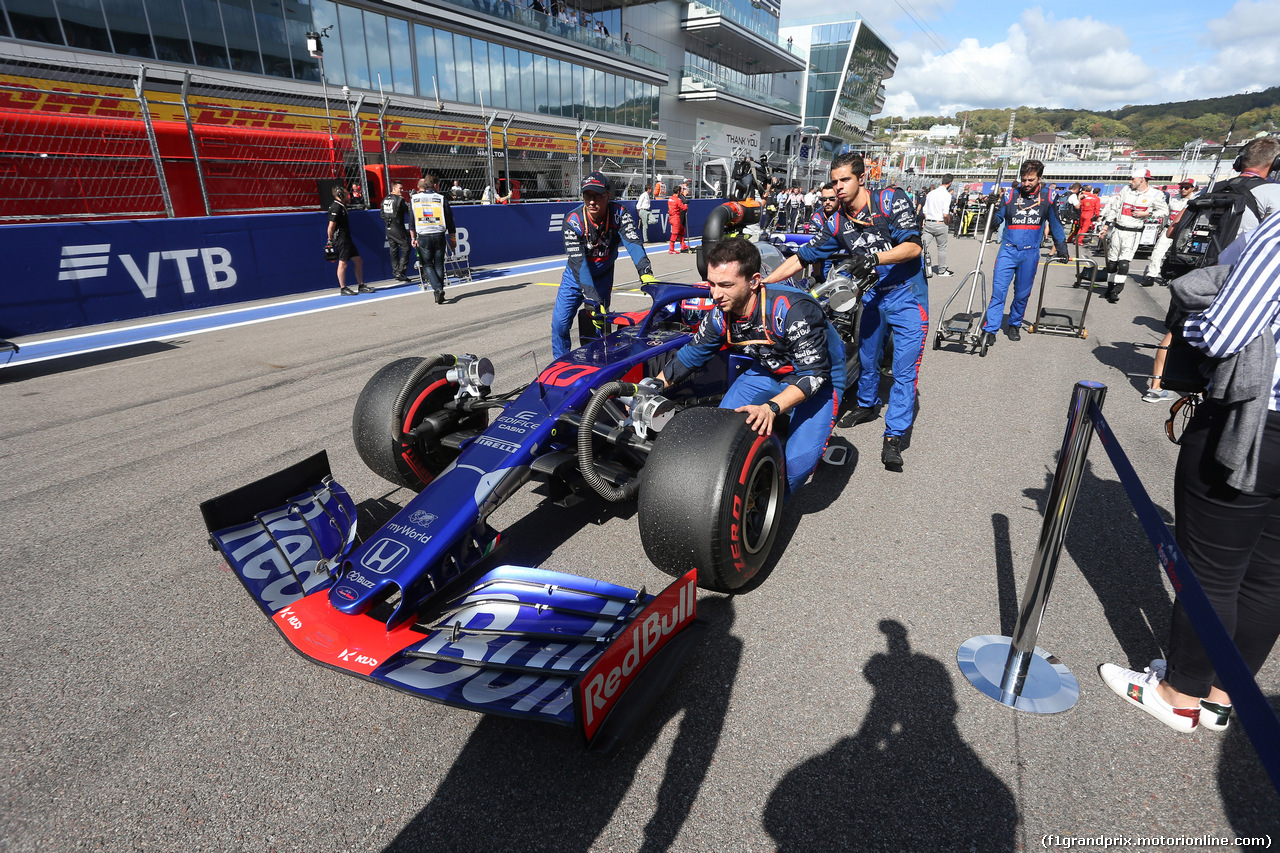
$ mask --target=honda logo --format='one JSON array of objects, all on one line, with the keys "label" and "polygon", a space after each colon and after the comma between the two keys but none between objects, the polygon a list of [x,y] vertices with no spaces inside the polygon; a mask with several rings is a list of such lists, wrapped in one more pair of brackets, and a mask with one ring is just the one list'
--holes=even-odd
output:
[{"label": "honda logo", "polygon": [[373,544],[364,554],[361,559],[360,565],[372,572],[378,574],[387,574],[402,562],[409,552],[409,546],[388,538],[382,538]]}]

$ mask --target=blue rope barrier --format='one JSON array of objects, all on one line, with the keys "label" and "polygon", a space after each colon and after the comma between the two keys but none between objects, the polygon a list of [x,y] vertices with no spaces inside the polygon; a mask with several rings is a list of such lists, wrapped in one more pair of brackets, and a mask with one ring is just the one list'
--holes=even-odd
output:
[{"label": "blue rope barrier", "polygon": [[1280,793],[1280,722],[1246,665],[1196,577],[1098,407],[1090,404],[1088,414],[1137,515],[1197,634],[1231,700],[1237,714],[1274,786]]}]

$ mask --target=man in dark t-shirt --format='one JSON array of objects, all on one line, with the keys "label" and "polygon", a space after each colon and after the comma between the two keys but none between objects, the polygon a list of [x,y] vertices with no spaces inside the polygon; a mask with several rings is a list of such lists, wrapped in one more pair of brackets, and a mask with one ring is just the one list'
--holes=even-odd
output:
[{"label": "man in dark t-shirt", "polygon": [[[336,253],[337,267],[337,275],[341,295],[354,295],[358,292],[369,293],[374,292],[364,284],[363,276],[362,259],[352,240],[347,207],[347,193],[340,185],[332,189],[334,200],[329,209],[327,240]],[[358,290],[345,286],[345,273],[349,261],[353,264]]]}]

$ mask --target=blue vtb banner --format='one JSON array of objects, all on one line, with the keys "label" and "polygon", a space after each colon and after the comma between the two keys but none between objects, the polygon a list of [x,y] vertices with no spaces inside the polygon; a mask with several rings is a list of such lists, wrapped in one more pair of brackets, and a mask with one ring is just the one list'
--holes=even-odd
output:
[{"label": "blue vtb banner", "polygon": [[[0,282],[0,339],[308,292],[337,286],[335,265],[322,259],[328,218],[322,211],[284,214],[0,226],[0,251],[8,260],[8,273]],[[578,206],[567,202],[457,207],[455,211],[459,254],[467,256],[473,268],[563,254],[561,231],[564,216]],[[362,259],[366,281],[381,282],[392,277],[384,225],[378,211],[354,211],[350,216],[354,241]],[[699,235],[706,216],[720,200],[691,201],[688,219],[691,236]],[[665,240],[669,232],[665,201],[656,201],[649,241]],[[624,202],[633,214],[635,202]]]}]

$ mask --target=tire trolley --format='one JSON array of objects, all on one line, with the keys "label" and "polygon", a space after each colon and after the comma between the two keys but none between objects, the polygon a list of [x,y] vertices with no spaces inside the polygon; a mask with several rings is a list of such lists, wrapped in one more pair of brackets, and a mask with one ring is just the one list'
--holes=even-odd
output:
[{"label": "tire trolley", "polygon": [[[1030,333],[1059,334],[1087,339],[1087,330],[1084,325],[1085,319],[1094,288],[1094,277],[1097,265],[1092,259],[1083,259],[1076,257],[1054,262],[1046,260],[1042,265],[1036,313],[1029,329]],[[1076,288],[1085,283],[1085,295],[1082,307],[1078,309],[1043,307],[1048,270],[1052,266],[1075,266],[1075,279],[1072,286]]]},{"label": "tire trolley", "polygon": [[[982,269],[983,259],[994,216],[994,207],[989,207],[974,270],[967,274],[944,304],[940,312],[942,318],[934,335],[933,349],[938,350],[945,344],[958,344],[969,348],[969,352],[978,351],[981,357],[985,357],[988,347],[983,341],[982,324],[988,300],[986,276]],[[969,292],[965,311],[954,314],[948,318],[948,309],[967,284]],[[975,312],[975,296],[980,287],[982,295]]]}]

